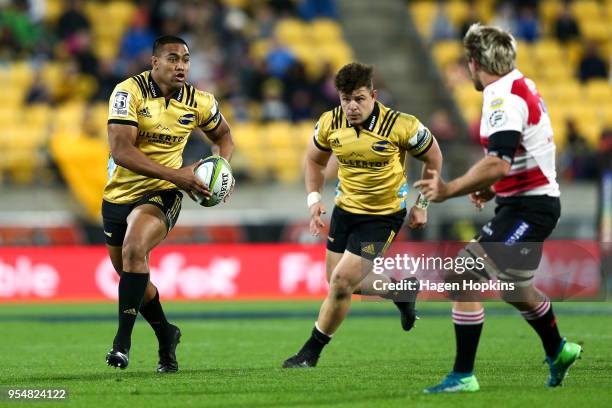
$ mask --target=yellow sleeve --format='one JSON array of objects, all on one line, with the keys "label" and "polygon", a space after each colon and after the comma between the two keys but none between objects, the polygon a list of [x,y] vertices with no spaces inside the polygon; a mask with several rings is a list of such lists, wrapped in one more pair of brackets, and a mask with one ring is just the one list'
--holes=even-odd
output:
[{"label": "yellow sleeve", "polygon": [[313,139],[315,146],[321,150],[326,151],[330,151],[332,150],[328,139],[331,122],[330,117],[330,112],[324,112],[321,116],[315,126],[314,131],[314,135]]},{"label": "yellow sleeve", "polygon": [[203,131],[208,132],[214,131],[220,124],[222,117],[218,103],[213,95],[209,93],[198,90],[197,89],[195,99],[197,104],[198,114],[198,125]]},{"label": "yellow sleeve", "polygon": [[398,138],[399,146],[405,149],[414,157],[418,157],[426,153],[432,145],[434,140],[433,136],[427,127],[424,126],[416,117],[402,113],[400,116],[402,126],[398,127]]},{"label": "yellow sleeve", "polygon": [[138,119],[137,115],[138,107],[141,101],[141,92],[134,80],[129,79],[116,86],[109,100],[109,110],[108,123],[115,123],[138,126]]}]

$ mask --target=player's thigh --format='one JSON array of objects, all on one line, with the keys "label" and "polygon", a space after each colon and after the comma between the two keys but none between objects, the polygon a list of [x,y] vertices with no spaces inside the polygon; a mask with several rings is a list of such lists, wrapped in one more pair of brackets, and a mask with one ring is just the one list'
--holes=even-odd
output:
[{"label": "player's thigh", "polygon": [[134,208],[127,220],[128,224],[123,246],[125,252],[125,247],[138,247],[138,249],[144,251],[146,255],[150,250],[159,244],[165,237],[168,231],[168,227],[164,216],[161,210],[155,206],[147,204]]},{"label": "player's thigh", "polygon": [[330,277],[330,286],[333,290],[337,290],[351,293],[359,284],[367,274],[363,271],[371,268],[371,261],[360,256],[350,252],[347,250],[340,258]]},{"label": "player's thigh", "polygon": [[329,284],[332,273],[338,264],[343,255],[343,253],[334,252],[329,250],[326,250],[326,278]]},{"label": "player's thigh", "polygon": [[162,241],[175,224],[180,213],[182,201],[182,193],[177,190],[166,190],[164,191],[154,192],[144,197],[135,204],[133,209],[127,218],[127,229],[124,241],[124,253],[126,246],[131,247],[135,246],[139,249],[144,248],[147,253]]}]

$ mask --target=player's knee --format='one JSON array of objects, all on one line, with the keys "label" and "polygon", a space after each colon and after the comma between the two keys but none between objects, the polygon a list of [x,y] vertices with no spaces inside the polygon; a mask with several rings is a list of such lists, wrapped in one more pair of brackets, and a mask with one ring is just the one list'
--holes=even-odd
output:
[{"label": "player's knee", "polygon": [[137,263],[144,262],[146,258],[147,253],[147,249],[144,243],[139,242],[125,242],[122,248],[122,256],[124,264],[129,264],[129,265]]},{"label": "player's knee", "polygon": [[542,297],[536,289],[531,286],[522,287],[520,286],[515,286],[514,290],[503,290],[499,292],[502,300],[514,306],[520,310],[529,310],[530,306],[528,305],[537,305],[541,301]]},{"label": "player's knee", "polygon": [[341,274],[337,274],[332,277],[330,284],[330,294],[338,300],[346,299],[352,295],[354,289],[352,285],[351,280]]}]

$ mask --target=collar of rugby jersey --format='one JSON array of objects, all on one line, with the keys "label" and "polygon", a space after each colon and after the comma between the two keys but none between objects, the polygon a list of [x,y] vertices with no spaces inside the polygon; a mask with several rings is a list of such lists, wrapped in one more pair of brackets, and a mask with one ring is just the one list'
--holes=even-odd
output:
[{"label": "collar of rugby jersey", "polygon": [[[163,97],[162,92],[158,84],[154,80],[152,76],[152,72],[149,70],[148,81],[149,89],[153,98]],[[181,102],[185,85],[176,91],[174,93],[171,97],[179,102]]]},{"label": "collar of rugby jersey", "polygon": [[[371,113],[368,117],[359,127],[361,129],[366,129],[371,132],[373,131],[376,125],[379,118],[380,114],[379,102],[376,101],[373,109]],[[349,123],[347,118],[347,123],[348,127],[353,127],[353,125]]]}]

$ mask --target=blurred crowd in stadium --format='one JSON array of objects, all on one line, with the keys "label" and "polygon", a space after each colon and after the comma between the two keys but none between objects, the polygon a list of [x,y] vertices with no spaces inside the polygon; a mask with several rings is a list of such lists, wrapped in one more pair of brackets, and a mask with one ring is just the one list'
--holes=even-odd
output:
[{"label": "blurred crowd in stadium", "polygon": [[[315,117],[338,102],[332,80],[336,69],[353,58],[353,50],[343,37],[335,0],[165,0],[147,1],[113,0],[0,0],[0,74],[5,102],[0,112],[0,123],[6,135],[0,139],[0,148],[7,153],[0,172],[10,182],[26,184],[56,180],[49,169],[66,154],[73,158],[76,152],[62,152],[65,143],[53,144],[54,136],[70,137],[85,150],[105,149],[105,122],[107,98],[118,81],[148,68],[153,38],[162,34],[182,35],[191,46],[191,82],[215,94],[221,102],[222,112],[236,129],[238,147],[236,161],[237,173],[254,178],[296,182],[301,175],[300,153],[308,139]],[[560,152],[559,163],[563,180],[597,178],[597,156],[609,151],[612,128],[612,92],[609,81],[612,50],[612,0],[537,0],[503,1],[496,0],[448,1],[415,0],[407,2],[414,22],[432,52],[466,122],[477,139],[481,96],[471,86],[460,41],[468,26],[476,21],[498,25],[512,31],[519,41],[518,66],[537,83],[551,111]],[[455,133],[443,109],[433,115],[429,124],[440,139],[452,139]],[[207,153],[207,147],[194,138],[187,161]],[[256,141],[264,141],[271,151],[264,152]]]},{"label": "blurred crowd in stadium", "polygon": [[[157,35],[170,34],[184,37],[190,45],[191,57],[190,81],[198,87],[214,93],[233,130],[237,149],[232,164],[240,183],[250,180],[298,183],[302,177],[302,158],[318,115],[338,103],[332,77],[342,65],[355,59],[354,51],[360,44],[349,44],[342,29],[339,0],[0,0],[0,77],[4,102],[0,108],[0,152],[0,186],[30,186],[66,184],[91,220],[98,220],[101,191],[106,180],[107,145],[106,126],[109,96],[114,86],[126,77],[148,69],[152,42]],[[518,40],[518,68],[537,83],[553,119],[561,180],[597,180],[602,165],[612,166],[612,87],[610,83],[610,60],[612,56],[612,0],[526,0],[514,1],[492,0],[402,0],[423,44],[428,48],[472,138],[472,150],[477,150],[482,95],[473,89],[460,40],[470,24],[476,21],[501,26],[513,32]],[[457,128],[450,106],[442,106],[423,119],[440,141],[459,141],[466,132]],[[189,163],[210,153],[210,148],[197,137],[191,137],[184,162]],[[375,80],[382,101],[393,106],[393,96],[381,78]]]},{"label": "blurred crowd in stadium", "polygon": [[[0,171],[11,182],[26,184],[54,179],[52,172],[44,173],[49,163],[58,162],[63,178],[70,178],[62,165],[62,157],[89,157],[85,162],[100,162],[107,150],[104,144],[108,97],[117,83],[150,67],[151,46],[156,36],[166,34],[182,36],[190,44],[191,60],[190,81],[197,87],[213,93],[221,103],[222,112],[231,124],[237,126],[238,141],[237,170],[243,174],[266,176],[273,172],[281,180],[295,181],[300,174],[301,160],[295,160],[311,132],[315,117],[338,102],[332,80],[336,69],[352,59],[352,50],[344,40],[337,19],[336,5],[333,0],[267,1],[216,0],[198,1],[159,0],[147,1],[16,0],[0,2],[0,57],[4,62],[0,68],[6,103],[0,111],[0,124],[6,130],[0,144],[8,156]],[[267,169],[263,156],[248,140],[261,140],[261,134],[272,134],[272,154],[285,158],[278,169]],[[207,153],[207,148],[195,137],[186,162]],[[265,124],[257,129],[247,125],[254,122]],[[265,123],[279,124],[268,131]],[[71,149],[66,149],[66,140],[72,140]],[[103,155],[94,158],[94,151],[103,151]],[[299,134],[300,143],[295,144],[295,134]],[[49,145],[51,156],[45,154]]]},{"label": "blurred crowd in stadium", "polygon": [[610,66],[612,55],[612,1],[606,0],[527,0],[505,1],[483,0],[461,1],[417,1],[410,2],[410,9],[421,35],[426,38],[449,87],[453,90],[454,96],[475,141],[479,138],[480,109],[481,99],[473,90],[462,48],[461,39],[471,24],[478,21],[502,27],[514,34],[518,42],[518,68],[527,76],[534,79],[547,104],[554,123],[555,139],[559,148],[559,170],[562,181],[598,179],[600,166],[612,152],[612,92]]}]

